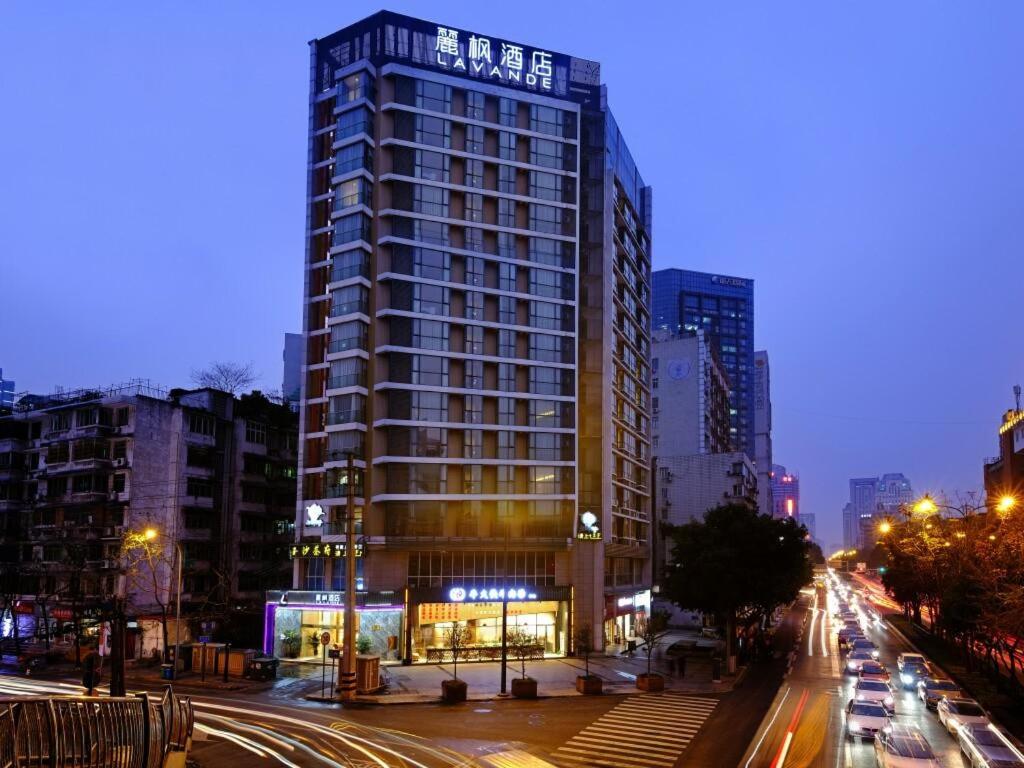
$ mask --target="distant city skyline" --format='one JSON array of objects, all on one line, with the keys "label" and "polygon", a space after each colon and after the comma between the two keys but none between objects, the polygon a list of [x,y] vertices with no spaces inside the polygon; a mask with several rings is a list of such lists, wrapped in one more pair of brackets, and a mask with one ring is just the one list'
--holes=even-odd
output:
[{"label": "distant city skyline", "polygon": [[[749,3],[740,8],[665,6],[646,12],[640,39],[632,6],[581,14],[576,6],[525,1],[516,10],[451,3],[389,3],[387,7],[599,59],[615,100],[616,118],[656,195],[654,267],[748,276],[756,282],[757,348],[771,351],[774,453],[802,470],[802,508],[815,515],[820,540],[839,541],[848,479],[896,466],[913,479],[916,493],[981,491],[983,459],[998,454],[996,430],[1024,373],[1019,347],[1019,285],[997,276],[1016,274],[1024,219],[1023,168],[1024,103],[1013,97],[1024,59],[1017,32],[1024,24],[1024,6],[1001,3],[999,13],[981,14],[971,5],[784,6]],[[101,385],[142,377],[170,386],[188,386],[190,370],[220,359],[254,364],[264,391],[281,387],[281,334],[302,327],[302,286],[295,264],[302,257],[309,60],[302,42],[382,7],[377,2],[291,6],[227,3],[205,8],[201,25],[185,7],[136,5],[105,13],[88,6],[53,9],[37,4],[14,4],[0,30],[0,62],[9,73],[0,146],[4,302],[0,302],[0,361],[19,391]],[[59,177],[63,195],[75,200],[55,227],[49,198]]]}]

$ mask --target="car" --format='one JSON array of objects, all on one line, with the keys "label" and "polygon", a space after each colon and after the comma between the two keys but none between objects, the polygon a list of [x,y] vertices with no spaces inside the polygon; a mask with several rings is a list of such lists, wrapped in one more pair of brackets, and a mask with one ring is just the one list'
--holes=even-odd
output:
[{"label": "car", "polygon": [[899,672],[900,683],[907,689],[916,689],[917,684],[923,679],[929,677],[930,671],[927,667],[913,664],[905,664]]},{"label": "car", "polygon": [[848,674],[859,674],[864,662],[873,660],[869,652],[865,651],[852,651],[848,656],[846,660],[846,670]]},{"label": "car", "polygon": [[877,661],[873,660],[871,661],[864,661],[859,672],[859,679],[876,680],[881,681],[886,683],[890,682],[890,675],[885,665]]},{"label": "car", "polygon": [[943,678],[927,677],[918,682],[917,686],[918,696],[926,705],[928,709],[935,709],[940,699],[944,697],[958,698],[962,696],[959,686],[951,680]]},{"label": "car", "polygon": [[879,658],[879,650],[876,644],[870,640],[865,638],[858,638],[853,641],[851,645],[851,650],[854,651],[863,650],[868,652],[874,660]]},{"label": "car", "polygon": [[959,729],[967,725],[987,725],[990,721],[984,709],[975,701],[971,699],[943,697],[939,701],[936,709],[939,720],[954,737]]},{"label": "car", "polygon": [[994,725],[966,725],[958,729],[957,736],[962,756],[970,768],[1009,768],[1024,767],[1024,756]]},{"label": "car", "polygon": [[888,710],[891,714],[895,713],[895,701],[892,690],[888,684],[880,681],[862,680],[858,680],[854,687],[854,700],[875,702],[880,704]]},{"label": "car", "polygon": [[916,653],[901,653],[897,659],[897,666],[901,673],[905,665],[910,664],[919,666],[928,667],[928,663],[926,659],[923,655]]},{"label": "car", "polygon": [[863,738],[873,738],[877,732],[890,726],[891,722],[888,710],[882,705],[875,702],[851,699],[846,707],[845,730],[848,739]]},{"label": "car", "polygon": [[927,740],[917,727],[908,725],[894,725],[890,728],[876,732],[874,744],[876,764],[880,768],[938,768],[940,764]]}]

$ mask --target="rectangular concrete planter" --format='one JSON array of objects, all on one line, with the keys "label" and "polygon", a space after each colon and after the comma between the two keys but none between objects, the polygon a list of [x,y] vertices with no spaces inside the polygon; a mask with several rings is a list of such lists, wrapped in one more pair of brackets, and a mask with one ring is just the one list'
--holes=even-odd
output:
[{"label": "rectangular concrete planter", "polygon": [[652,673],[653,674],[642,674],[637,676],[636,683],[638,689],[649,692],[659,692],[664,690],[664,679],[661,675]]},{"label": "rectangular concrete planter", "polygon": [[442,681],[442,694],[441,698],[444,703],[457,703],[466,701],[468,686],[465,681],[452,679],[454,680],[446,680]]},{"label": "rectangular concrete planter", "polygon": [[603,689],[603,682],[601,678],[595,675],[581,675],[576,677],[576,689],[579,693],[587,695],[594,695],[601,694]]},{"label": "rectangular concrete planter", "polygon": [[511,684],[511,693],[515,698],[526,699],[533,699],[537,697],[537,680],[528,677],[526,678],[513,678]]}]

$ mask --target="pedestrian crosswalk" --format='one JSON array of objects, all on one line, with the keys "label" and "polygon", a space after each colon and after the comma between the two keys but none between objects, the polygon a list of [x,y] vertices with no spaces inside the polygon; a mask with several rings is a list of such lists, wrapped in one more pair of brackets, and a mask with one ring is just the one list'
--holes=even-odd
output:
[{"label": "pedestrian crosswalk", "polygon": [[717,699],[666,693],[631,696],[606,713],[554,752],[553,757],[566,768],[581,766],[594,766],[598,768],[671,768],[718,703]]}]

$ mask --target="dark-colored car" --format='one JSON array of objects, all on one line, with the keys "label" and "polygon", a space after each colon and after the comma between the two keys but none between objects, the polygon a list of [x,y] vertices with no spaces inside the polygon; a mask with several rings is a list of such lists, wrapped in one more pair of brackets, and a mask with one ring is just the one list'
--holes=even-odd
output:
[{"label": "dark-colored car", "polygon": [[918,682],[918,696],[926,705],[928,709],[935,709],[940,699],[944,697],[959,698],[963,695],[958,685],[950,679],[928,677]]}]

